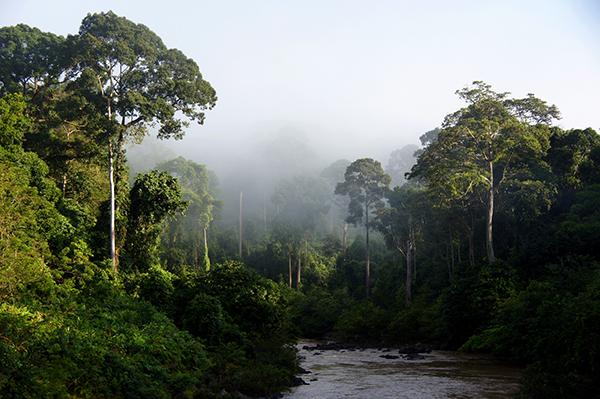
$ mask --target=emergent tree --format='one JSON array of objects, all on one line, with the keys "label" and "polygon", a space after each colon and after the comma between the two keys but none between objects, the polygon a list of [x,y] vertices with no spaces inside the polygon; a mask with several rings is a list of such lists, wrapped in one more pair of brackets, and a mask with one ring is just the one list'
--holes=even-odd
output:
[{"label": "emergent tree", "polygon": [[369,234],[370,227],[369,216],[374,210],[384,206],[383,198],[385,193],[389,186],[391,180],[390,176],[385,173],[380,163],[370,158],[363,158],[355,161],[346,169],[344,182],[338,183],[335,190],[336,194],[349,196],[350,200],[348,208],[348,222],[353,224],[364,223],[366,236],[366,271],[365,275],[366,295],[368,298],[370,290],[370,267]]},{"label": "emergent tree", "polygon": [[[204,111],[213,107],[217,99],[214,89],[204,80],[196,63],[178,50],[167,48],[156,34],[144,25],[132,22],[111,12],[87,15],[83,20],[78,34],[67,38],[67,44],[73,55],[70,74],[73,78],[69,88],[82,93],[95,103],[98,110],[104,117],[105,142],[108,148],[108,156],[110,192],[110,254],[114,270],[117,271],[117,255],[115,245],[115,189],[114,170],[123,161],[124,145],[127,138],[145,135],[150,124],[158,126],[158,137],[162,139],[171,138],[180,139],[184,134],[184,129],[192,120],[202,124],[205,116]],[[179,115],[185,116],[187,120],[179,119]]]},{"label": "emergent tree", "polygon": [[472,86],[457,91],[458,96],[467,102],[467,106],[446,117],[438,137],[420,154],[417,164],[412,168],[411,177],[423,177],[430,190],[440,202],[457,200],[476,192],[486,199],[486,246],[488,262],[493,263],[495,259],[493,240],[493,223],[495,197],[502,187],[509,185],[518,186],[527,181],[532,182],[536,179],[531,172],[531,165],[544,163],[543,159],[549,147],[550,123],[559,117],[559,110],[530,94],[524,99],[509,99],[507,93],[495,93],[490,86],[477,80]]}]

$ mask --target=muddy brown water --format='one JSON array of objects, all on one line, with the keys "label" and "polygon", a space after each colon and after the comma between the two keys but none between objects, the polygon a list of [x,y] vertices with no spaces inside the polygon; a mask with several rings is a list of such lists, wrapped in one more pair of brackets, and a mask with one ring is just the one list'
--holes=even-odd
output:
[{"label": "muddy brown water", "polygon": [[381,355],[399,355],[395,349],[373,349],[308,351],[301,349],[304,345],[314,345],[316,342],[303,342],[298,345],[302,359],[301,366],[312,373],[300,376],[309,384],[293,388],[283,396],[290,399],[341,398],[409,398],[413,399],[464,398],[476,398],[489,399],[512,398],[518,390],[521,370],[498,361],[491,357],[442,351],[435,351],[423,355],[426,359],[418,360],[390,359],[380,358]]}]

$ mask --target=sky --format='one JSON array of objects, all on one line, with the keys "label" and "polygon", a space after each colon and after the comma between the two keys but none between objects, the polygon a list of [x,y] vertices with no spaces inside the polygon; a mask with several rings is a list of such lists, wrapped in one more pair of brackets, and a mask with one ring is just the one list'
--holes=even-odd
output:
[{"label": "sky", "polygon": [[531,93],[559,107],[564,117],[557,124],[566,128],[600,127],[600,0],[408,1],[301,0],[209,1],[62,1],[0,0],[0,27],[22,23],[62,35],[75,33],[86,13],[111,10],[136,22],[144,24],[160,36],[168,47],[178,48],[197,62],[204,76],[215,88],[219,98],[216,108],[209,112],[204,126],[191,126],[184,141],[168,144],[170,150],[218,169],[241,160],[251,160],[257,146],[281,137],[292,136],[314,149],[324,159],[374,157],[384,162],[391,151],[411,143],[417,143],[421,134],[439,125],[445,116],[463,105],[453,92],[475,80],[483,80],[499,91],[510,91],[516,98]]}]

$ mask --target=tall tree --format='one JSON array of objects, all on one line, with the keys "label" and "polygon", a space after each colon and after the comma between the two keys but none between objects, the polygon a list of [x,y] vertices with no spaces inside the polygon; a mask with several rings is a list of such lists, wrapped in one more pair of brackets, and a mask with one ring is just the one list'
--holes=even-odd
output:
[{"label": "tall tree", "polygon": [[366,267],[365,272],[366,296],[369,297],[370,289],[370,249],[369,245],[370,215],[374,210],[384,206],[383,198],[385,193],[389,186],[391,180],[390,176],[385,173],[380,163],[370,158],[356,159],[346,170],[344,177],[344,181],[337,184],[335,191],[336,194],[349,196],[350,200],[348,208],[348,222],[353,224],[364,223],[366,236],[365,235],[366,245]]},{"label": "tall tree", "polygon": [[[168,49],[157,35],[144,25],[132,22],[111,12],[86,15],[77,35],[67,37],[67,44],[72,55],[70,74],[73,78],[69,86],[70,90],[81,93],[96,105],[99,113],[104,116],[105,143],[108,149],[108,170],[110,189],[110,254],[114,270],[117,271],[117,255],[115,245],[115,169],[123,160],[125,140],[129,138],[144,135],[150,125],[158,125],[158,138],[183,138],[185,128],[191,120],[202,124],[205,116],[204,111],[213,107],[216,102],[215,90],[203,78],[196,63],[175,49]],[[179,115],[185,116],[187,120],[179,119]]]},{"label": "tall tree", "polygon": [[334,162],[323,170],[320,174],[321,177],[325,179],[330,187],[331,197],[330,201],[332,206],[330,208],[330,216],[332,220],[332,227],[341,221],[341,237],[342,251],[345,255],[347,249],[348,229],[348,224],[346,220],[349,199],[345,196],[338,196],[334,194],[337,183],[344,179],[344,173],[351,162],[345,159],[341,159]]},{"label": "tall tree", "polygon": [[466,101],[468,105],[454,113],[447,116],[436,140],[424,149],[411,173],[411,177],[421,177],[425,179],[430,189],[440,201],[449,201],[462,198],[477,191],[485,200],[486,208],[486,247],[488,262],[493,263],[496,259],[493,241],[493,223],[496,194],[511,181],[515,183],[535,180],[530,168],[532,163],[542,163],[549,146],[550,122],[560,116],[557,107],[548,105],[531,94],[522,99],[509,99],[507,93],[495,93],[490,86],[477,80],[473,85],[457,91],[458,96]]},{"label": "tall tree", "polygon": [[407,305],[411,303],[412,299],[412,285],[415,278],[416,250],[417,238],[419,227],[420,207],[427,203],[422,188],[414,184],[406,184],[400,187],[396,186],[393,190],[388,190],[385,196],[388,202],[389,206],[378,209],[375,216],[374,225],[384,236],[388,247],[398,251],[405,259],[406,268],[405,273],[405,301]]}]

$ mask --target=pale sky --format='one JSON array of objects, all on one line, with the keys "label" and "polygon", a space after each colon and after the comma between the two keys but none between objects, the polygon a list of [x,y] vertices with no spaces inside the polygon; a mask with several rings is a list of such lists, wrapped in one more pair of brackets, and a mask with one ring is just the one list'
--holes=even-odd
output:
[{"label": "pale sky", "polygon": [[167,46],[177,48],[196,61],[205,77],[216,89],[219,99],[217,107],[208,113],[205,127],[192,126],[183,142],[171,144],[171,148],[185,156],[212,165],[247,157],[254,144],[287,129],[303,132],[305,140],[315,146],[322,155],[330,159],[370,156],[385,160],[390,151],[409,143],[417,143],[420,134],[440,124],[444,116],[462,106],[453,92],[474,80],[484,80],[500,91],[511,91],[515,97],[531,93],[559,107],[564,118],[558,124],[564,127],[600,127],[600,0],[410,1],[284,1],[280,0],[264,1],[54,1],[0,0],[0,26],[23,23],[63,35],[76,32],[85,13],[111,10],[136,22],[145,24],[162,38]]}]

